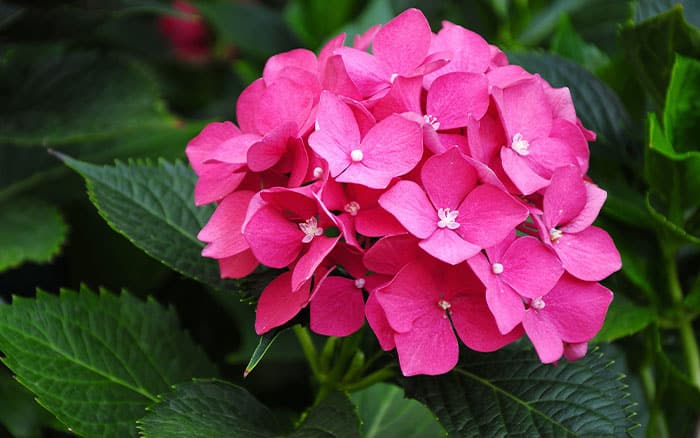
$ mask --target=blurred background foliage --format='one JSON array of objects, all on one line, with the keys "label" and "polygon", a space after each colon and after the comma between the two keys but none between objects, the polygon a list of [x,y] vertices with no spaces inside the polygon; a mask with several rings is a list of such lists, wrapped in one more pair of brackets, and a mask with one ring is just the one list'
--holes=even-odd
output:
[{"label": "blurred background foliage", "polygon": [[[632,432],[637,436],[692,436],[700,406],[700,364],[694,362],[695,318],[700,312],[700,102],[700,2],[692,0],[306,0],[231,1],[88,0],[0,2],[0,301],[9,302],[11,295],[33,296],[37,287],[56,292],[60,287],[126,289],[139,296],[154,295],[159,301],[174,305],[187,329],[214,361],[226,364],[223,375],[240,383],[242,369],[258,341],[253,332],[251,305],[211,292],[171,271],[111,230],[88,202],[81,179],[46,151],[50,148],[94,164],[129,158],[184,159],[184,146],[208,121],[235,120],[235,100],[244,87],[260,75],[267,57],[299,46],[316,50],[333,35],[346,31],[349,39],[376,23],[383,23],[410,6],[422,9],[435,31],[445,19],[474,30],[507,52],[511,61],[540,74],[556,86],[570,86],[580,119],[599,136],[591,146],[591,178],[610,193],[600,222],[613,236],[623,257],[624,269],[606,282],[616,295],[605,326],[597,339],[628,376],[641,427]],[[284,333],[245,385],[267,405],[299,412],[312,398],[306,367],[293,338]],[[0,368],[0,430],[18,437],[57,434],[55,421],[13,380],[7,370]]]}]

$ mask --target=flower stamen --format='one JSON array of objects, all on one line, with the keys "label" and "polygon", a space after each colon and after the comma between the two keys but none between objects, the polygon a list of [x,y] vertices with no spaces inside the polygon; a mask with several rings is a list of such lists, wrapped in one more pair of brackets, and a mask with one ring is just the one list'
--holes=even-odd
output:
[{"label": "flower stamen", "polygon": [[438,228],[447,228],[453,230],[459,228],[460,224],[456,220],[459,214],[458,210],[453,211],[449,208],[439,208],[438,211],[438,216],[439,220],[437,224]]},{"label": "flower stamen", "polygon": [[317,220],[315,217],[311,217],[304,222],[298,224],[301,231],[305,234],[301,241],[304,243],[308,243],[312,241],[314,237],[321,236],[323,233],[323,228],[318,226]]},{"label": "flower stamen", "polygon": [[529,142],[523,138],[522,134],[516,133],[513,137],[511,147],[515,152],[522,156],[526,156],[529,155]]}]

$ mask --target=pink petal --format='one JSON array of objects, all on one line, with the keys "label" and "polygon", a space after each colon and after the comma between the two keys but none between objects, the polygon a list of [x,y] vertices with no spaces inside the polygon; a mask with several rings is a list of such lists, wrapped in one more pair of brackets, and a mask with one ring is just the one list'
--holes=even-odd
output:
[{"label": "pink petal", "polygon": [[538,174],[530,166],[528,160],[518,154],[509,147],[503,147],[500,152],[500,156],[502,161],[502,165],[505,172],[520,192],[525,195],[529,195],[549,185],[549,181]]},{"label": "pink petal", "polygon": [[579,165],[579,159],[575,154],[573,148],[569,146],[569,140],[553,137],[546,137],[533,140],[529,145],[530,154],[525,158],[530,161],[530,166],[543,177],[547,178],[551,178],[553,171],[560,167],[569,166],[573,166],[579,168],[579,173],[582,174]]},{"label": "pink petal", "polygon": [[295,220],[305,220],[318,214],[318,202],[314,197],[309,186],[297,188],[273,187],[260,192],[261,199],[266,202],[275,207],[278,211],[283,212],[285,217],[289,217]]},{"label": "pink petal", "polygon": [[380,206],[390,213],[410,232],[417,237],[423,239],[429,237],[437,228],[438,217],[436,211],[419,185],[411,181],[402,180],[397,183],[379,198],[379,202]]},{"label": "pink petal", "polygon": [[377,121],[372,113],[367,109],[363,103],[345,96],[341,96],[340,99],[349,106],[357,123],[361,137],[366,136],[370,129],[375,126]]},{"label": "pink petal", "polygon": [[205,205],[213,202],[218,201],[238,188],[245,177],[247,172],[240,165],[222,164],[211,164],[205,167],[205,170],[201,173],[195,186],[194,199],[197,206]]},{"label": "pink petal", "polygon": [[559,259],[553,251],[534,237],[520,237],[512,243],[502,258],[503,272],[498,276],[521,295],[528,298],[533,298],[544,295],[552,289],[563,273],[564,269]]},{"label": "pink petal", "polygon": [[341,173],[351,162],[349,154],[360,142],[360,133],[353,114],[350,108],[336,96],[331,93],[324,91],[320,99],[317,123],[319,128],[309,136],[309,146],[328,162],[331,174],[334,177]]},{"label": "pink petal", "polygon": [[470,155],[475,159],[485,164],[490,164],[493,159],[497,157],[501,148],[506,142],[505,136],[501,122],[493,106],[492,106],[480,121],[472,118],[467,123],[467,132]]},{"label": "pink petal", "polygon": [[455,367],[458,361],[459,347],[448,318],[443,318],[440,314],[435,315],[431,313],[423,316],[415,321],[413,330],[405,333],[396,333],[394,337],[401,370],[404,376],[410,376],[419,374],[436,375],[447,373]]},{"label": "pink petal", "polygon": [[544,220],[546,227],[550,229],[562,224],[569,222],[579,214],[586,204],[587,194],[582,177],[578,168],[573,166],[559,167],[554,173],[550,184],[545,191],[543,204]]},{"label": "pink petal", "polygon": [[[284,268],[295,260],[302,248],[304,234],[295,223],[289,221],[273,207],[266,205],[259,209],[248,221],[243,230],[244,236],[255,256],[261,263],[274,268]],[[291,288],[291,278],[289,287]]]},{"label": "pink petal", "polygon": [[525,331],[534,346],[537,353],[540,359],[543,363],[552,363],[561,358],[564,349],[562,340],[555,326],[536,311],[530,308],[525,314],[522,324]]},{"label": "pink petal", "polygon": [[612,240],[606,231],[594,226],[592,226],[580,232],[571,234],[564,233],[552,246],[561,260],[566,271],[578,278],[589,281],[599,281],[607,277],[621,268],[621,258]]},{"label": "pink petal", "polygon": [[247,86],[239,96],[236,105],[236,115],[239,126],[244,133],[261,133],[256,128],[257,112],[257,107],[265,92],[266,88],[265,82],[261,77]]},{"label": "pink petal", "polygon": [[390,66],[391,72],[401,75],[411,74],[424,60],[428,52],[432,36],[430,27],[426,19],[418,9],[408,9],[384,25],[377,33],[374,39],[373,48],[374,55]]},{"label": "pink petal", "polygon": [[210,123],[205,126],[199,134],[189,141],[185,151],[189,161],[196,174],[200,174],[203,170],[204,166],[204,162],[210,159],[213,153],[219,148],[221,144],[241,135],[239,130],[232,122],[223,122],[221,123]]},{"label": "pink petal", "polygon": [[555,119],[549,136],[563,142],[576,158],[576,162],[583,175],[587,172],[590,152],[587,141],[581,130],[575,123],[575,119],[571,121],[560,119]]},{"label": "pink petal", "polygon": [[209,243],[202,253],[204,257],[222,258],[234,255],[248,249],[248,245],[242,234],[242,226],[249,203],[254,194],[252,191],[239,191],[231,194],[224,198],[218,206],[206,225],[198,234],[198,239]]},{"label": "pink petal", "polygon": [[362,51],[348,47],[339,47],[334,53],[341,55],[343,59],[347,73],[363,97],[368,97],[373,96],[383,90],[387,89],[390,85],[389,79],[392,73],[387,65],[374,56]]},{"label": "pink petal", "polygon": [[373,26],[368,29],[362,34],[355,35],[353,43],[353,47],[362,51],[367,50],[372,43],[376,34],[382,27],[381,23]]},{"label": "pink petal", "polygon": [[586,342],[593,338],[601,328],[608,308],[613,298],[613,294],[606,288],[595,282],[585,282],[568,275],[564,275],[551,292],[542,297],[546,307],[539,311],[542,317],[547,319],[557,330],[562,340],[571,343]]},{"label": "pink petal", "polygon": [[268,133],[259,141],[251,145],[247,152],[247,164],[251,171],[258,172],[262,172],[272,167],[281,159],[282,155],[286,152],[289,138],[295,136],[297,129],[298,129],[296,124],[289,122],[278,126]]},{"label": "pink petal", "polygon": [[388,235],[405,233],[405,229],[392,215],[385,210],[379,207],[368,208],[361,209],[355,219],[355,225],[358,233],[370,237],[380,237]]},{"label": "pink petal", "polygon": [[360,147],[364,155],[362,164],[373,170],[395,176],[399,176],[409,172],[418,164],[422,157],[423,152],[422,141],[422,131],[421,126],[398,115],[392,115],[378,123],[370,130],[362,141]]},{"label": "pink petal", "polygon": [[529,214],[528,209],[508,194],[493,186],[486,184],[477,187],[470,193],[459,207],[459,215],[457,220],[461,225],[455,231],[466,240],[482,248],[493,246],[503,240],[519,224],[526,219]]},{"label": "pink petal", "polygon": [[421,180],[432,203],[437,208],[449,208],[453,210],[457,209],[469,192],[477,185],[477,174],[473,167],[464,159],[458,148],[452,147],[444,153],[430,157],[423,165],[421,173]]},{"label": "pink petal", "polygon": [[432,53],[447,51],[452,53],[451,61],[446,65],[440,69],[432,73],[427,74],[424,78],[424,84],[428,89],[434,80],[441,75],[451,72],[461,72],[484,73],[488,68],[490,61],[490,50],[487,42],[479,35],[462,27],[446,21],[442,22],[443,27],[433,39],[430,51]]},{"label": "pink petal", "polygon": [[341,277],[327,277],[319,286],[310,304],[310,329],[316,333],[328,336],[347,336],[358,330],[364,324],[364,303],[362,291],[356,287],[353,280]]},{"label": "pink petal", "polygon": [[426,314],[437,315],[437,318],[442,319],[444,312],[438,305],[441,295],[439,273],[430,269],[438,263],[425,263],[413,262],[402,268],[392,281],[377,292],[377,299],[384,310],[391,328],[398,332],[407,332],[413,329],[414,321]]},{"label": "pink petal", "polygon": [[503,336],[500,331],[487,305],[484,295],[480,294],[460,294],[450,299],[452,314],[451,318],[459,338],[470,348],[476,351],[485,352],[495,351],[519,338],[522,334],[522,330],[516,328]]},{"label": "pink petal", "polygon": [[501,334],[506,334],[512,331],[516,326],[522,322],[524,316],[525,310],[524,304],[520,296],[509,286],[505,282],[495,279],[487,286],[486,295],[486,300],[489,308],[496,322],[498,328]]},{"label": "pink petal", "polygon": [[218,146],[213,152],[210,157],[210,160],[233,164],[246,164],[247,160],[247,152],[252,145],[263,138],[256,134],[240,134],[225,141]]},{"label": "pink petal", "polygon": [[336,180],[337,182],[357,184],[362,184],[369,188],[378,189],[386,188],[395,176],[380,168],[371,168],[362,162],[352,162],[345,170],[344,172],[337,176]]},{"label": "pink petal", "polygon": [[489,105],[488,82],[483,74],[456,72],[440,76],[433,81],[427,96],[426,113],[435,117],[439,120],[441,130],[447,130],[456,128],[465,127],[470,116],[476,119],[483,117]]},{"label": "pink petal", "polygon": [[258,102],[255,118],[255,125],[258,132],[265,134],[282,124],[292,122],[299,128],[303,126],[314,104],[315,97],[312,91],[304,84],[285,78],[280,78],[268,86]]},{"label": "pink petal", "polygon": [[549,136],[552,124],[552,111],[540,84],[533,75],[532,80],[519,82],[504,89],[501,96],[496,99],[507,135],[508,146],[516,134],[520,133],[526,141],[531,142],[538,138],[545,138]]},{"label": "pink petal", "polygon": [[323,88],[332,92],[335,94],[349,97],[355,99],[360,100],[363,96],[352,81],[345,67],[342,57],[339,55],[333,55],[328,60],[322,75],[322,80]]},{"label": "pink petal", "polygon": [[221,278],[228,278],[241,279],[251,274],[259,264],[258,260],[255,257],[250,249],[244,251],[232,256],[220,259],[219,263]]},{"label": "pink petal", "polygon": [[582,358],[586,355],[588,348],[588,342],[582,342],[580,343],[564,343],[564,355],[568,361],[576,361]]},{"label": "pink petal", "polygon": [[296,292],[292,292],[290,284],[291,272],[285,272],[270,282],[263,291],[258,301],[256,311],[255,329],[257,334],[261,335],[274,328],[282,325],[290,320],[303,308],[307,305],[309,299],[310,283],[306,284]]},{"label": "pink petal", "polygon": [[367,250],[363,258],[365,266],[370,270],[378,274],[395,275],[402,268],[410,262],[416,259],[419,252],[418,241],[412,236],[408,234],[402,234],[400,235],[388,236],[379,240]]},{"label": "pink petal", "polygon": [[295,49],[290,51],[278,54],[271,57],[266,62],[263,72],[263,78],[268,85],[280,77],[280,73],[286,68],[291,67],[296,67],[314,73],[318,70],[317,60],[315,54],[309,50],[305,49]]},{"label": "pink petal", "polygon": [[376,295],[379,292],[375,292],[370,294],[365,306],[365,315],[369,325],[377,338],[383,350],[388,351],[395,348],[394,336],[395,332],[388,323],[383,309],[377,300]]},{"label": "pink petal", "polygon": [[291,168],[289,174],[289,180],[287,184],[288,187],[297,187],[306,181],[306,177],[309,171],[309,152],[303,141],[299,138],[293,138],[295,139],[290,139],[287,145],[287,155],[282,157],[284,163],[288,160]]},{"label": "pink petal", "polygon": [[399,76],[394,81],[388,93],[377,102],[372,108],[372,112],[379,121],[393,114],[408,112],[422,113],[420,101],[422,90],[422,77],[410,77],[410,78]]},{"label": "pink petal", "polygon": [[534,76],[518,65],[507,65],[502,67],[490,70],[487,74],[487,78],[490,85],[497,88],[504,89],[524,81],[532,81]]},{"label": "pink petal", "polygon": [[309,281],[316,270],[340,239],[340,236],[333,238],[324,236],[313,237],[313,240],[308,244],[308,248],[305,254],[300,257],[292,272],[291,286],[292,290],[296,290],[306,282]]},{"label": "pink petal", "polygon": [[438,259],[452,265],[455,265],[464,261],[478,253],[482,248],[464,240],[454,231],[445,228],[443,229],[438,229],[429,237],[419,243],[420,247],[429,254]]},{"label": "pink petal", "polygon": [[568,233],[576,233],[581,231],[590,226],[597,217],[607,197],[607,193],[594,184],[590,183],[584,183],[587,199],[584,207],[577,216],[564,225],[559,228],[561,230]]}]

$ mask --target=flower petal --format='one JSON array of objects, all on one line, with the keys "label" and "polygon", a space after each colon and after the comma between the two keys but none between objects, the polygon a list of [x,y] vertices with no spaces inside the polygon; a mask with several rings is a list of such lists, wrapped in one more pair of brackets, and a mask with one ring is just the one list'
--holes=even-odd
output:
[{"label": "flower petal", "polygon": [[419,238],[423,239],[429,237],[437,227],[438,220],[436,211],[419,185],[411,181],[402,180],[397,183],[380,197],[379,201],[380,206],[390,213],[412,234]]},{"label": "flower petal", "polygon": [[432,33],[428,22],[422,13],[417,9],[412,8],[405,11],[385,24],[376,34],[373,44],[373,54],[391,67],[392,72],[401,75],[409,75],[425,60],[431,41]]},{"label": "flower petal", "polygon": [[564,233],[552,246],[561,260],[566,271],[578,278],[589,281],[600,281],[621,268],[621,260],[620,255],[608,233],[598,227],[592,226],[578,233]]},{"label": "flower petal", "polygon": [[498,276],[523,297],[532,298],[544,295],[552,289],[563,273],[564,269],[560,260],[552,250],[535,238],[527,236],[516,239],[507,250],[502,259],[503,272]]},{"label": "flower petal", "polygon": [[479,252],[482,248],[466,241],[459,236],[454,230],[446,229],[438,229],[429,237],[419,243],[420,247],[429,254],[441,261],[454,265],[465,261]]},{"label": "flower petal", "polygon": [[316,333],[328,336],[347,336],[358,330],[364,324],[364,303],[362,291],[356,287],[353,280],[341,277],[334,276],[325,278],[316,290],[310,305],[310,329]]},{"label": "flower petal", "polygon": [[285,272],[270,282],[263,291],[258,301],[256,311],[255,329],[257,334],[261,335],[274,328],[282,325],[290,320],[303,308],[307,305],[309,299],[310,289],[310,282],[308,282],[296,292],[292,292],[291,287],[291,272]]},{"label": "flower petal", "polygon": [[455,367],[458,361],[459,351],[458,343],[448,318],[432,314],[427,314],[415,321],[413,329],[408,332],[395,334],[394,338],[398,355],[400,367],[404,376],[410,376],[419,374],[436,375],[447,373]]},{"label": "flower petal", "polygon": [[448,208],[455,211],[467,195],[477,184],[477,174],[473,167],[465,160],[457,147],[452,147],[444,153],[430,157],[423,165],[421,172],[421,181],[433,205],[437,208]]},{"label": "flower petal", "polygon": [[445,74],[434,80],[427,94],[426,113],[437,118],[440,124],[439,129],[444,130],[465,127],[470,117],[478,120],[482,118],[486,112],[489,105],[488,82],[483,74],[459,72]]}]

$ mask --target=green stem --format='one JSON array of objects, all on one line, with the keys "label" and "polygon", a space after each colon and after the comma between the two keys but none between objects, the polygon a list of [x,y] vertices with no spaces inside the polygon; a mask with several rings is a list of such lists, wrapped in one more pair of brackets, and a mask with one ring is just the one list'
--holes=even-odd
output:
[{"label": "green stem", "polygon": [[654,436],[661,438],[669,438],[670,435],[668,429],[664,412],[659,406],[659,404],[656,398],[656,387],[654,374],[650,362],[647,360],[640,368],[640,377],[645,397],[650,408],[650,418],[649,423],[654,432]]},{"label": "green stem", "polygon": [[686,313],[683,307],[683,292],[679,281],[676,263],[674,255],[674,251],[665,251],[666,272],[668,277],[668,287],[671,298],[678,312],[678,328],[680,335],[689,376],[692,383],[698,388],[700,388],[700,354],[697,341],[692,325],[692,321]]},{"label": "green stem", "polygon": [[321,376],[318,365],[318,355],[310,335],[307,329],[299,325],[293,326],[293,330],[303,351],[305,357],[315,378],[320,381]]},{"label": "green stem", "polygon": [[342,389],[346,391],[351,392],[357,391],[368,387],[376,383],[387,380],[395,376],[396,376],[395,366],[393,365],[387,368],[383,368],[349,385],[345,385]]}]

